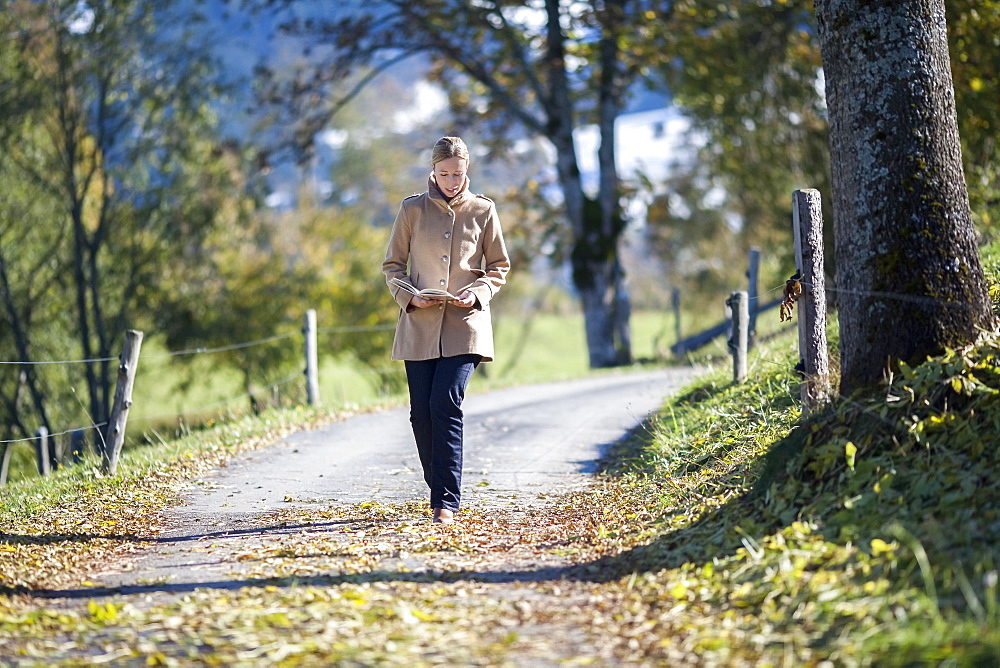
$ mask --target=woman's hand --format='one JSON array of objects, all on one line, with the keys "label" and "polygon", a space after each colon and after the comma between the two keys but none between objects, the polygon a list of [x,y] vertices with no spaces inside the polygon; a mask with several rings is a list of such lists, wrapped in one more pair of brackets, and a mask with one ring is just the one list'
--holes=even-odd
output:
[{"label": "woman's hand", "polygon": [[[457,299],[447,301],[452,304],[466,308],[471,308],[475,305],[477,297],[470,291],[466,290],[459,294]],[[411,297],[409,304],[417,308],[427,308],[441,304],[441,300],[428,299],[415,295]]]},{"label": "woman's hand", "polygon": [[467,308],[471,308],[475,305],[477,298],[471,291],[465,290],[457,296],[458,298],[449,302],[455,305]]},{"label": "woman's hand", "polygon": [[433,300],[414,295],[411,298],[409,304],[417,308],[428,308],[436,305],[441,302],[438,300]]}]

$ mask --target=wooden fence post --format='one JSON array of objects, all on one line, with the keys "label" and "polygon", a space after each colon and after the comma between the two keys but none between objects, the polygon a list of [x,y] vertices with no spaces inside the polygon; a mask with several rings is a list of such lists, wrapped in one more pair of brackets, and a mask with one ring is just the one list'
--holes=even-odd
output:
[{"label": "wooden fence post", "polygon": [[741,383],[746,380],[747,374],[748,327],[749,323],[748,295],[746,291],[734,291],[726,302],[732,313],[732,333],[729,342],[729,346],[733,356],[734,367],[734,383]]},{"label": "wooden fence post", "polygon": [[756,338],[756,323],[759,307],[759,295],[758,291],[759,279],[759,268],[761,251],[757,248],[751,248],[749,252],[748,267],[747,275],[748,279],[748,312],[749,316],[748,327],[748,346],[752,347]]},{"label": "wooden fence post", "polygon": [[9,464],[13,449],[14,443],[6,443],[2,445],[3,450],[2,459],[0,459],[0,486],[6,485],[9,469]]},{"label": "wooden fence post", "polygon": [[671,300],[674,317],[675,333],[675,354],[681,355],[685,352],[683,348],[682,340],[681,313],[681,296],[680,289],[676,286],[672,288]]},{"label": "wooden fence post", "polygon": [[317,331],[317,318],[315,309],[310,309],[306,311],[304,329],[306,367],[305,371],[306,379],[307,398],[309,405],[316,407],[320,404],[318,374]]},{"label": "wooden fence post", "polygon": [[802,288],[799,304],[799,337],[801,361],[804,377],[801,389],[801,397],[804,413],[828,402],[831,393],[826,332],[827,317],[826,310],[823,242],[823,220],[820,192],[814,188],[793,191],[793,219],[796,262]]},{"label": "wooden fence post", "polygon": [[111,414],[109,421],[105,446],[102,450],[102,470],[105,475],[115,475],[120,453],[123,444],[129,411],[132,405],[132,393],[143,333],[135,330],[128,330],[126,334],[118,372],[118,376]]},{"label": "wooden fence post", "polygon": [[37,467],[39,475],[44,477],[50,475],[52,468],[52,464],[50,456],[49,439],[49,433],[47,427],[41,425],[36,432],[36,437],[33,442],[36,454]]}]

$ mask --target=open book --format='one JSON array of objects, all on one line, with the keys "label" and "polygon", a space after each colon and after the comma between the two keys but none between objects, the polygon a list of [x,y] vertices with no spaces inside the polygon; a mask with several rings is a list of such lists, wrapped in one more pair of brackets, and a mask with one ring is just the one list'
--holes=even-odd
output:
[{"label": "open book", "polygon": [[452,294],[445,290],[429,288],[418,290],[412,285],[401,279],[394,277],[390,279],[389,283],[398,287],[414,295],[419,296],[425,299],[440,300],[458,300],[457,296]]}]

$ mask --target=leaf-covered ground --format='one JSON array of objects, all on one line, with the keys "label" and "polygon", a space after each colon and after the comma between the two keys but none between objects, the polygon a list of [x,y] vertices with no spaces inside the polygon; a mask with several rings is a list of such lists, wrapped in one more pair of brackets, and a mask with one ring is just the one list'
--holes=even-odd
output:
[{"label": "leaf-covered ground", "polygon": [[721,375],[705,379],[668,403],[647,430],[619,448],[587,492],[547,497],[530,508],[467,508],[454,526],[433,525],[421,505],[292,505],[231,536],[216,535],[183,547],[213,566],[212,575],[183,582],[149,581],[110,590],[89,579],[102,559],[137,559],[157,535],[152,520],[172,486],[151,476],[127,484],[95,483],[95,495],[4,521],[0,560],[5,595],[0,600],[0,655],[9,663],[71,665],[89,663],[268,665],[575,665],[999,665],[1000,657],[997,599],[997,548],[1000,541],[1000,453],[994,443],[1000,428],[1000,338],[995,335],[898,375],[875,397],[845,399],[804,421],[799,411],[790,349],[759,350],[751,382],[733,387]]}]

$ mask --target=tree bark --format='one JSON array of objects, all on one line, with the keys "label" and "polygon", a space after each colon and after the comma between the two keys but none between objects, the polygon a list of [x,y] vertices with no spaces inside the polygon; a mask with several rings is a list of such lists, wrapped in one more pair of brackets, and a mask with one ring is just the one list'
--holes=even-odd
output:
[{"label": "tree bark", "polygon": [[899,361],[916,364],[948,347],[969,342],[993,323],[963,173],[948,49],[943,0],[905,0],[873,3],[860,0],[819,0],[815,3],[828,99],[833,184],[838,300],[840,306],[841,394],[875,385]]},{"label": "tree bark", "polygon": [[79,330],[78,337],[81,347],[88,390],[90,419],[96,422],[103,422],[105,415],[101,400],[100,386],[92,344],[90,321],[90,312],[87,300],[87,289],[88,281],[86,273],[85,250],[87,239],[86,231],[82,219],[82,214],[78,210],[81,206],[74,205],[72,213],[75,244],[73,250],[73,278],[76,306],[76,317]]},{"label": "tree bark", "polygon": [[615,123],[623,108],[624,84],[621,44],[625,28],[626,0],[605,0],[600,12],[603,32],[599,47],[600,77],[598,89],[599,123],[601,139],[598,155],[599,171],[600,235],[610,252],[607,260],[612,282],[612,302],[610,306],[611,334],[615,354],[614,364],[631,364],[630,301],[626,287],[625,274],[619,260],[619,240],[625,227],[621,206],[621,194],[616,162],[616,146]]},{"label": "tree bark", "polygon": [[[548,45],[546,60],[549,72],[550,104],[546,109],[548,120],[546,135],[556,149],[557,171],[564,198],[565,210],[573,234],[571,258],[574,285],[578,292],[584,316],[589,363],[590,368],[604,368],[618,365],[630,360],[630,342],[615,334],[627,331],[629,310],[616,289],[623,285],[617,246],[621,228],[616,222],[606,222],[602,208],[593,207],[583,190],[573,136],[574,123],[572,99],[566,74],[565,39],[561,26],[559,0],[546,0]],[[611,120],[610,142],[604,132],[606,108],[601,104],[602,131],[600,196],[598,201],[603,203],[606,189],[610,186],[614,191],[608,209],[610,220],[620,221],[617,176],[614,167],[613,116]],[[605,173],[610,150],[611,172]],[[609,94],[608,99],[612,107],[617,96]],[[608,69],[608,77],[614,77],[614,70]]]},{"label": "tree bark", "polygon": [[[68,211],[73,231],[73,280],[77,313],[78,337],[81,347],[88,391],[90,420],[103,423],[109,416],[111,386],[109,361],[97,362],[94,357],[107,358],[109,349],[101,306],[99,255],[103,245],[102,229],[107,215],[106,201],[102,200],[98,208],[97,221],[85,220],[86,205],[95,175],[100,168],[100,157],[95,151],[85,148],[80,140],[82,111],[78,107],[80,94],[74,87],[72,72],[75,64],[70,60],[69,52],[60,47],[58,61],[59,85],[56,92],[59,109],[59,122],[53,129],[52,142],[58,146],[63,157],[61,180],[68,206]],[[98,109],[104,109],[107,99],[97,99]],[[57,39],[65,36],[56,31]],[[88,226],[97,228],[89,231]]]}]

